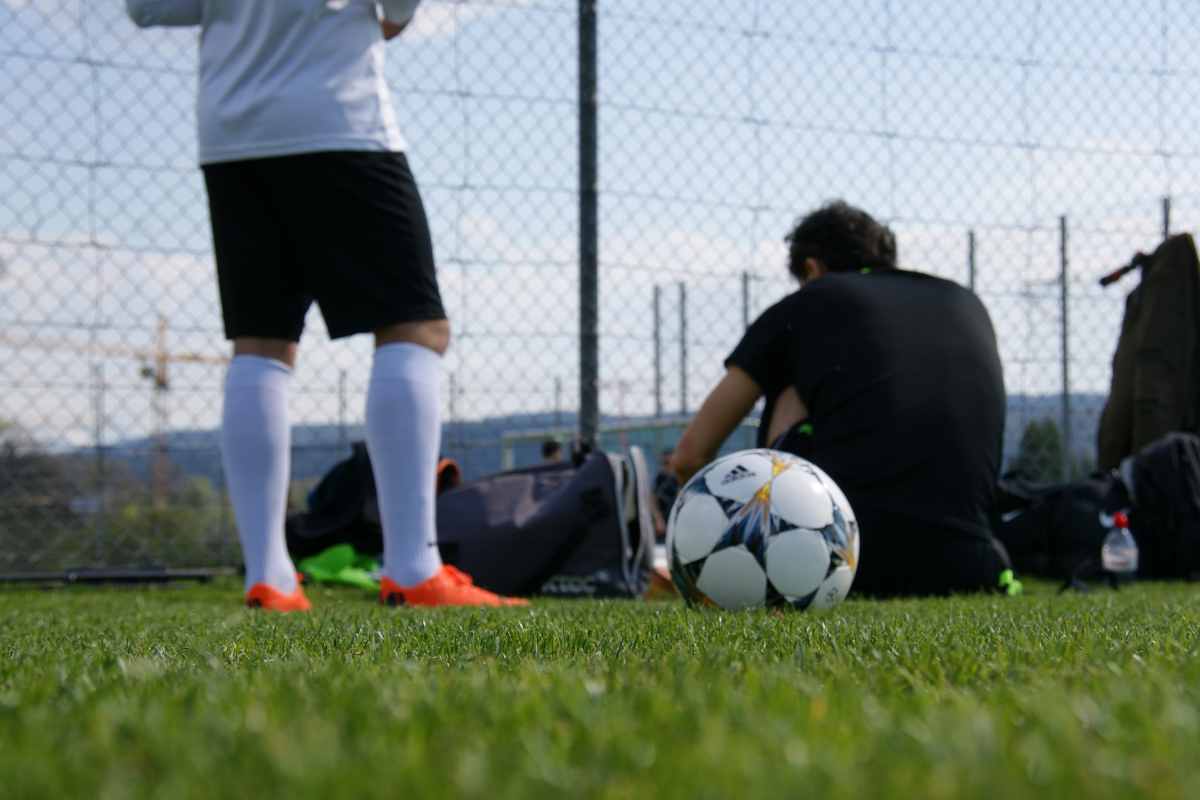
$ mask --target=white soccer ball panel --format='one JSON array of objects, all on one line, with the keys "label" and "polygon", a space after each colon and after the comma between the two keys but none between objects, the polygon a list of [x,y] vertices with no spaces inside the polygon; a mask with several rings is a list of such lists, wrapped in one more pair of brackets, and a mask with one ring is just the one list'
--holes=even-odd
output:
[{"label": "white soccer ball panel", "polygon": [[839,566],[824,581],[809,607],[815,609],[822,609],[831,607],[841,602],[849,592],[856,572],[845,566]]},{"label": "white soccer ball panel", "polygon": [[827,488],[816,476],[799,466],[792,466],[781,473],[773,481],[770,494],[771,512],[787,522],[799,528],[820,529],[833,522],[833,502]]},{"label": "white soccer ball panel", "polygon": [[707,556],[728,528],[730,523],[720,503],[713,497],[700,493],[689,493],[681,498],[669,528],[668,552],[673,552],[681,563],[689,563]]},{"label": "white soccer ball panel", "polygon": [[770,538],[766,552],[766,573],[772,584],[780,593],[787,597],[797,598],[809,595],[819,587],[827,574],[830,564],[830,551],[824,536],[815,531],[798,529],[786,531]]},{"label": "white soccer ball panel", "polygon": [[696,584],[698,589],[719,606],[732,610],[762,606],[766,597],[766,575],[753,555],[741,546],[722,550],[711,555],[705,562]]},{"label": "white soccer ball panel", "polygon": [[773,466],[771,459],[760,451],[743,451],[717,460],[707,468],[704,478],[708,490],[715,496],[743,503],[748,502],[772,478]]}]

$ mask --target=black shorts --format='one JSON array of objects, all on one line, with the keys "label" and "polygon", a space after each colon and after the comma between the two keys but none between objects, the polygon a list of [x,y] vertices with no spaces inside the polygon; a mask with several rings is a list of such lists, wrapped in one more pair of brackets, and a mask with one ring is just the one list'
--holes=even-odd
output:
[{"label": "black shorts", "polygon": [[[848,488],[846,492],[855,511],[859,525],[862,555],[852,589],[854,594],[878,597],[939,595],[999,590],[1001,573],[1011,568],[1011,561],[1003,545],[985,529],[972,532],[959,530],[947,524],[913,518],[896,504],[880,509],[856,505],[855,492]],[[800,422],[780,436],[769,446],[811,460],[818,465],[830,462],[813,452],[812,440]],[[939,487],[929,486],[930,497],[935,497]]]},{"label": "black shorts", "polygon": [[976,592],[999,591],[1001,574],[1012,566],[1004,546],[992,537],[970,535],[955,531],[942,530],[893,515],[868,513],[858,515],[861,541],[861,560],[852,588],[854,595],[878,597],[913,596],[934,596]]},{"label": "black shorts", "polygon": [[316,301],[332,339],[368,332],[391,324],[444,319],[427,220],[415,181],[403,153],[337,151],[228,162],[204,166],[226,338],[256,337],[299,341],[308,307]]}]

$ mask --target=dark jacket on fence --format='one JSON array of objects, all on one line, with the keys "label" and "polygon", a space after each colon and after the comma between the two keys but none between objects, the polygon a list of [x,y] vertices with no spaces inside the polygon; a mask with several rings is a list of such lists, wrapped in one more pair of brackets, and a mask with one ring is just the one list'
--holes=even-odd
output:
[{"label": "dark jacket on fence", "polygon": [[1101,418],[1098,437],[1098,466],[1102,469],[1115,468],[1124,459],[1171,431],[1199,432],[1200,428],[1200,262],[1192,235],[1184,234],[1168,238],[1153,254],[1143,270],[1142,283],[1128,295],[1117,349],[1113,358],[1111,392]]}]

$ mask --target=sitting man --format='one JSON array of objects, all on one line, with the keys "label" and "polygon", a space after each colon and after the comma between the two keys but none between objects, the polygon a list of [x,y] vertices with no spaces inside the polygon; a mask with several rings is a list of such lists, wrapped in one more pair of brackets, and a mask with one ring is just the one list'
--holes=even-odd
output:
[{"label": "sitting man", "polygon": [[728,371],[705,401],[680,440],[672,461],[682,482],[714,458],[723,442],[765,395],[758,443],[804,457],[824,469],[845,492],[859,520],[861,559],[853,590],[873,596],[942,594],[1000,588],[1012,580],[1008,556],[990,532],[988,518],[1000,467],[1006,395],[994,332],[988,313],[975,295],[950,281],[896,268],[896,244],[891,231],[864,212],[838,200],[804,217],[789,235],[789,269],[802,286],[757,318],[725,363]]}]

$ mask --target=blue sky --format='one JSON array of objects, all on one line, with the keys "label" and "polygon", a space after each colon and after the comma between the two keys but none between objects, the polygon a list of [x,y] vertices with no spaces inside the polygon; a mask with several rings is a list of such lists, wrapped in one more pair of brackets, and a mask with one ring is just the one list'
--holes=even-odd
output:
[{"label": "blue sky", "polygon": [[[711,387],[741,327],[740,273],[754,273],[752,305],[756,312],[786,292],[781,237],[799,212],[833,196],[858,203],[895,224],[905,265],[966,281],[966,231],[978,231],[978,287],[996,322],[1011,392],[1050,392],[1058,389],[1057,217],[1071,220],[1073,387],[1104,390],[1124,292],[1093,289],[1094,276],[1158,240],[1160,196],[1173,194],[1176,229],[1197,229],[1200,217],[1200,10],[1193,2],[873,1],[811,3],[600,0],[602,401],[606,413],[653,411],[651,298],[655,284],[666,286],[663,330],[667,410],[679,408],[678,282],[689,286],[689,408]],[[0,333],[32,344],[0,351],[10,392],[0,401],[0,417],[15,418],[49,440],[88,443],[97,435],[96,403],[106,405],[99,434],[107,441],[146,434],[153,425],[148,387],[129,358],[65,355],[64,346],[146,348],[159,313],[169,315],[173,350],[221,354],[204,195],[194,160],[194,31],[138,31],[124,19],[122,4],[42,0],[0,0],[0,254],[9,268],[0,282]],[[575,2],[429,2],[413,30],[389,47],[389,78],[432,221],[445,298],[458,335],[446,368],[457,377],[456,416],[552,408],[557,378],[570,408],[577,383],[577,279]],[[367,342],[330,346],[314,313],[297,377],[296,420],[331,421],[339,415],[339,381],[349,388],[348,417],[357,421],[368,356]],[[210,427],[219,411],[220,366],[179,365],[169,406],[175,427]],[[104,398],[94,389],[97,370],[104,371]]]}]

